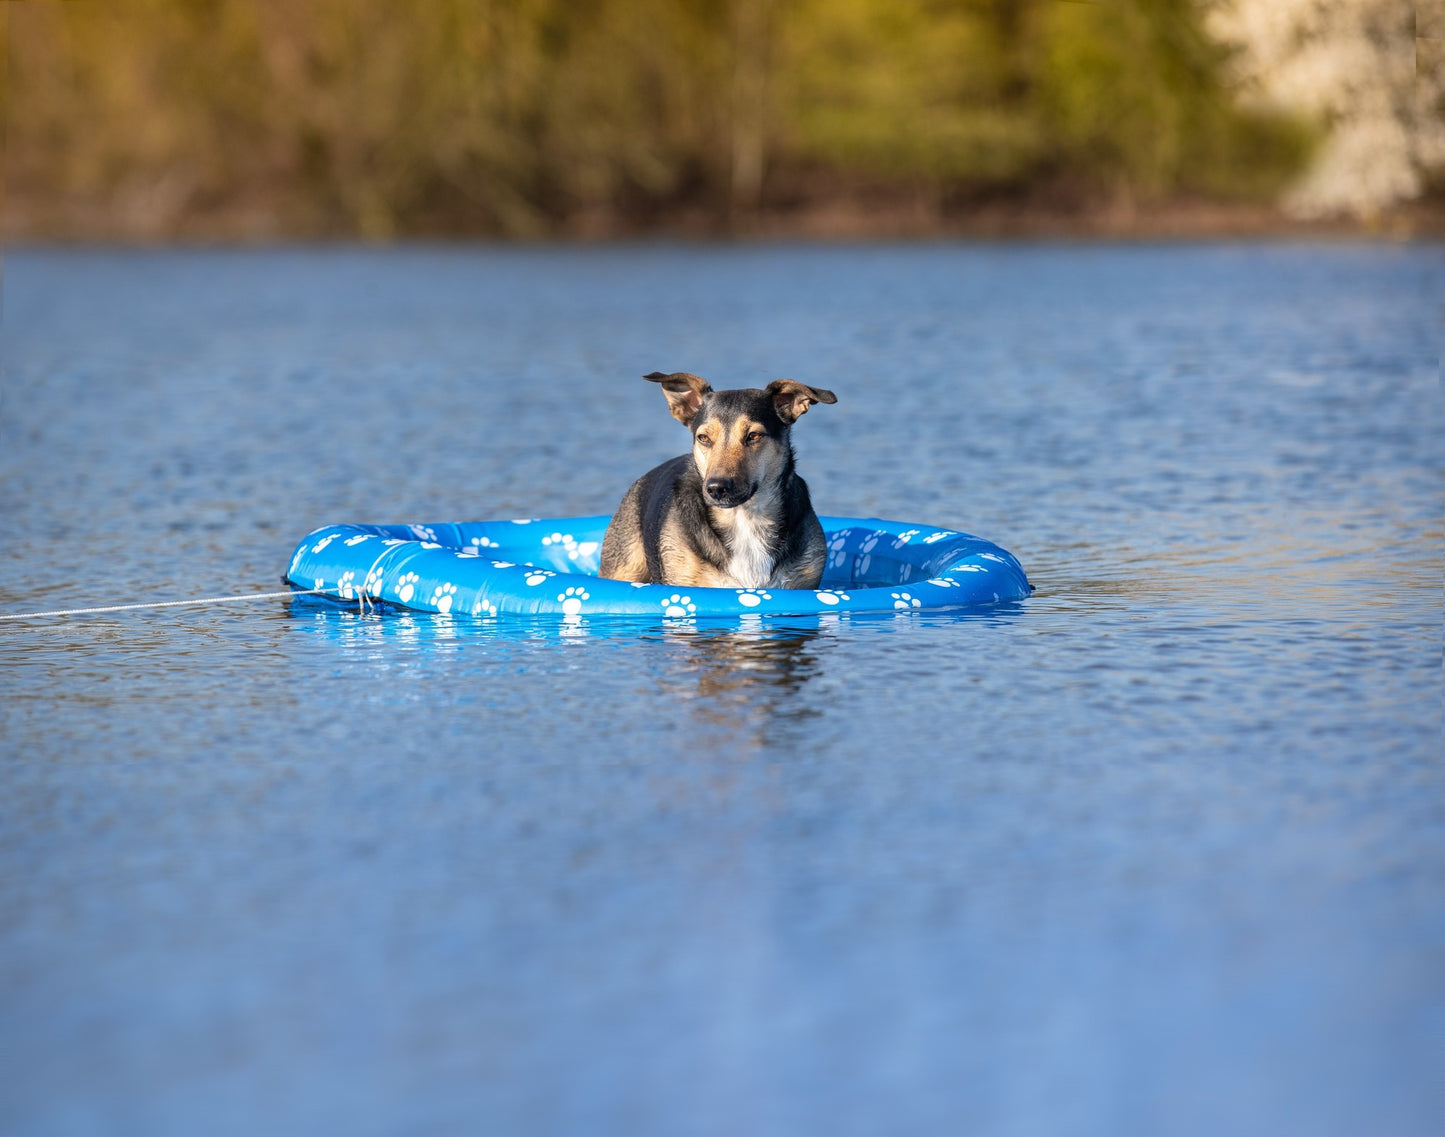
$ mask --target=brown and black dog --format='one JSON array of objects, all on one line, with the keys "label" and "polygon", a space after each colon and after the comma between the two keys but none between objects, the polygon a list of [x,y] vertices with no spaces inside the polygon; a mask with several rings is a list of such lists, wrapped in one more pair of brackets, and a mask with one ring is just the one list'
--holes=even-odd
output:
[{"label": "brown and black dog", "polygon": [[792,425],[815,403],[836,403],[834,393],[790,380],[774,380],[764,389],[714,391],[708,381],[687,372],[652,373],[643,377],[662,386],[672,414],[692,433],[693,450],[660,465],[638,479],[626,493],[605,534],[601,554],[601,576],[628,581],[692,587],[777,588],[815,589],[819,584],[826,559],[826,542],[803,479],[796,474],[790,435]]}]

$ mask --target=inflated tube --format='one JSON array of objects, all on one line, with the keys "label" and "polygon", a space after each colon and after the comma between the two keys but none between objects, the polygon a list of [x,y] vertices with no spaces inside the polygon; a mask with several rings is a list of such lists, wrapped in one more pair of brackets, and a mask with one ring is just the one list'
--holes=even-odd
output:
[{"label": "inflated tube", "polygon": [[373,602],[426,612],[491,620],[509,615],[550,616],[571,620],[624,616],[677,620],[975,608],[1027,598],[1032,590],[1017,558],[993,543],[962,532],[925,525],[832,516],[820,517],[829,547],[826,567],[819,589],[741,588],[690,588],[622,582],[598,577],[601,544],[609,515],[568,518],[397,525],[331,525],[309,534],[296,548],[284,580],[292,586],[344,601]]}]

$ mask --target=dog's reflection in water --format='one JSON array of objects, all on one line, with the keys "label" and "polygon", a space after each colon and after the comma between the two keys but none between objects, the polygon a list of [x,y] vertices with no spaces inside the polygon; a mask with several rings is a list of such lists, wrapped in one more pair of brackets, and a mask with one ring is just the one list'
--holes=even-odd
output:
[{"label": "dog's reflection in water", "polygon": [[822,661],[833,638],[822,626],[780,629],[759,624],[751,627],[718,629],[693,627],[664,630],[663,639],[676,648],[673,666],[663,684],[672,693],[683,698],[688,712],[703,721],[725,727],[771,728],[782,722],[798,723],[821,714],[799,695],[808,683],[822,672]]}]

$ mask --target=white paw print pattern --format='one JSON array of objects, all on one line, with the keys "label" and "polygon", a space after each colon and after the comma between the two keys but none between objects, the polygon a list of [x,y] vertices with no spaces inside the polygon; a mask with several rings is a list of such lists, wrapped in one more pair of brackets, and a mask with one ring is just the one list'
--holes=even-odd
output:
[{"label": "white paw print pattern", "polygon": [[962,587],[961,582],[947,577],[941,577],[939,578],[931,578],[925,582],[934,586],[944,588],[949,588]]},{"label": "white paw print pattern", "polygon": [[850,600],[849,594],[845,592],[830,590],[820,590],[816,594],[819,601],[830,606],[835,606],[841,601]]},{"label": "white paw print pattern", "polygon": [[915,529],[910,529],[901,533],[895,537],[892,543],[894,548],[901,548],[908,543],[913,537],[918,535],[921,530]]},{"label": "white paw print pattern", "polygon": [[429,542],[437,542],[435,530],[429,526],[417,524],[410,524],[408,527],[416,537]]},{"label": "white paw print pattern", "polygon": [[374,567],[369,572],[365,581],[365,590],[370,596],[380,597],[383,583],[384,571]]},{"label": "white paw print pattern", "polygon": [[497,606],[489,601],[478,597],[474,602],[471,609],[471,615],[475,617],[480,617],[490,619],[496,617],[498,610]]},{"label": "white paw print pattern", "polygon": [[337,587],[338,594],[344,599],[357,599],[357,592],[355,581],[355,572],[346,570],[338,580]]},{"label": "white paw print pattern", "polygon": [[960,571],[975,572],[987,572],[987,569],[982,565],[966,563],[962,563],[952,567],[949,571],[956,572]]},{"label": "white paw print pattern", "polygon": [[878,543],[883,535],[880,533],[874,533],[865,539],[859,547],[861,552],[865,554],[871,553]]},{"label": "white paw print pattern", "polygon": [[557,574],[549,570],[533,568],[525,578],[525,583],[529,586],[534,587],[541,584],[549,578]]},{"label": "white paw print pattern", "polygon": [[411,572],[402,575],[396,582],[396,593],[399,600],[403,603],[409,602],[414,594],[416,584],[419,579],[418,574]]},{"label": "white paw print pattern", "polygon": [[486,536],[472,537],[469,543],[472,547],[479,549],[500,547],[498,542]]},{"label": "white paw print pattern", "polygon": [[772,600],[772,594],[763,589],[750,588],[737,590],[739,604],[748,607],[756,607],[764,600]]},{"label": "white paw print pattern", "polygon": [[456,593],[456,587],[448,582],[440,585],[435,589],[431,597],[431,604],[439,613],[446,614],[450,612]]},{"label": "white paw print pattern", "polygon": [[932,544],[944,539],[958,535],[952,531],[944,531],[940,530],[933,533],[924,540],[923,544]]},{"label": "white paw print pattern", "polygon": [[562,603],[564,615],[575,616],[580,612],[584,601],[590,598],[590,594],[582,587],[569,587],[556,598]]},{"label": "white paw print pattern", "polygon": [[691,600],[690,595],[685,595],[674,593],[660,602],[663,609],[664,616],[675,618],[693,616],[696,611],[696,606]]},{"label": "white paw print pattern", "polygon": [[598,548],[598,542],[579,542],[570,534],[555,532],[542,538],[543,546],[561,545],[568,560],[576,561],[591,556]]},{"label": "white paw print pattern", "polygon": [[353,547],[371,539],[371,536],[367,534],[359,534],[349,538],[343,543],[348,547]]},{"label": "white paw print pattern", "polygon": [[894,592],[890,593],[893,600],[895,609],[905,609],[917,608],[921,606],[921,601],[917,598],[913,597],[908,591],[902,592]]},{"label": "white paw print pattern", "polygon": [[332,533],[320,539],[312,548],[312,553],[319,553],[337,539],[338,534]]}]

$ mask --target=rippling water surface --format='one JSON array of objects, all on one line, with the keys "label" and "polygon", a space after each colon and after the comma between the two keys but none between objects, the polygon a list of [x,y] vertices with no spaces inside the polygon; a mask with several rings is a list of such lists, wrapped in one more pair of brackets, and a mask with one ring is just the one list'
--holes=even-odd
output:
[{"label": "rippling water surface", "polygon": [[23,251],[6,255],[0,422],[0,612],[273,590],[297,539],[319,524],[605,513],[635,475],[686,444],[643,371],[689,369],[731,386],[790,376],[839,393],[794,432],[819,512],[914,520],[978,532],[1018,554],[1039,591],[1032,601],[980,614],[788,623],[763,630],[476,623],[284,601],[0,622],[0,1130],[7,1133],[1230,1134],[1436,1134],[1445,1114],[1445,789],[1441,776],[1442,478],[1438,247],[966,247],[203,252]]}]

